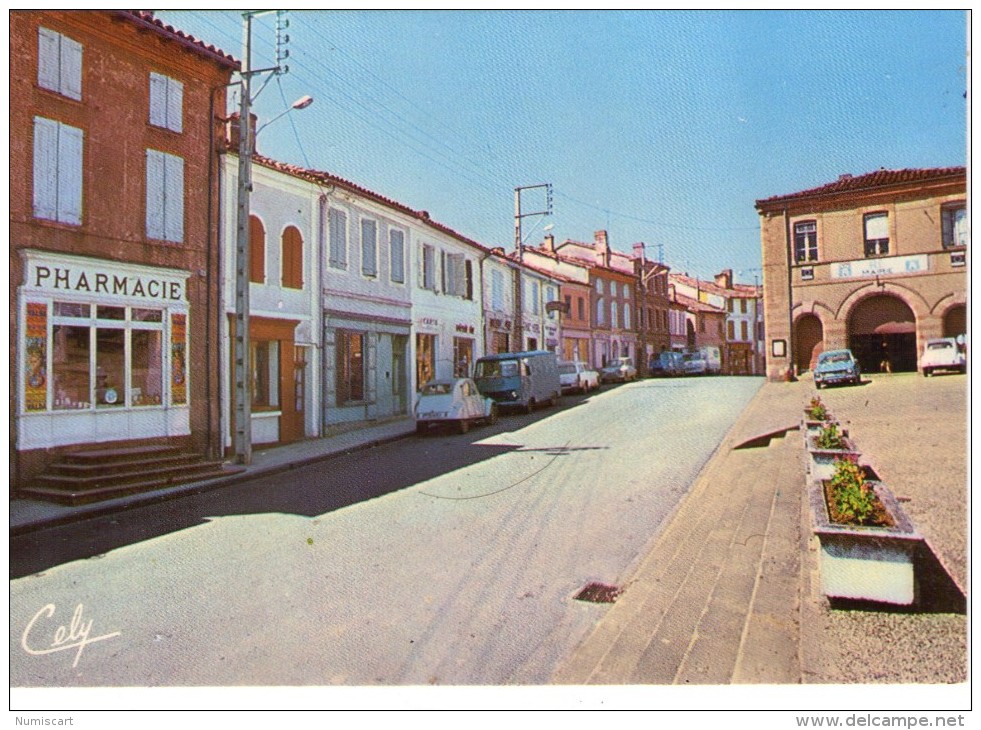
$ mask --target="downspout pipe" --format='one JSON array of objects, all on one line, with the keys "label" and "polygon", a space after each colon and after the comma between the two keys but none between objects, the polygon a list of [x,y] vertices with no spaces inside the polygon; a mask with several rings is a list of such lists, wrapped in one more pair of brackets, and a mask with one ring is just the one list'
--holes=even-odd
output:
[{"label": "downspout pipe", "polygon": [[319,408],[319,434],[322,438],[327,435],[327,420],[326,416],[327,400],[325,396],[327,389],[327,380],[324,343],[326,332],[326,319],[324,315],[324,303],[322,299],[324,290],[323,276],[326,271],[326,228],[329,209],[329,191],[320,193],[318,200],[319,219],[318,224],[318,247],[317,258],[319,270],[315,279],[317,291],[316,305],[318,313],[317,322],[318,331],[316,336],[320,343],[320,359],[318,377],[320,384],[320,399],[322,404]]},{"label": "downspout pipe", "polygon": [[785,253],[787,265],[788,307],[788,341],[787,345],[788,361],[788,366],[785,378],[789,383],[796,380],[795,365],[796,361],[794,328],[793,323],[793,311],[794,307],[793,294],[792,242],[790,228],[789,208],[784,206],[783,213],[785,237]]}]

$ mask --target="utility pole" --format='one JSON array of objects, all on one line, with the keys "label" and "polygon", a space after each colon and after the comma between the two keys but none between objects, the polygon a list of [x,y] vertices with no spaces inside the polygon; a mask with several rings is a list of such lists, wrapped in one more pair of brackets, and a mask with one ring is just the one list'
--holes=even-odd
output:
[{"label": "utility pole", "polygon": [[[552,185],[548,183],[535,185],[515,187],[514,192],[514,220],[515,242],[518,264],[515,271],[515,315],[513,328],[514,338],[512,345],[512,351],[524,351],[523,332],[523,286],[521,270],[523,265],[523,251],[524,247],[522,231],[522,221],[524,217],[550,215],[552,211]],[[521,206],[521,197],[523,190],[544,189],[546,196],[545,210],[523,213]]]},{"label": "utility pole", "polygon": [[277,61],[287,58],[288,51],[280,53],[279,42],[288,42],[288,36],[280,37],[279,29],[288,27],[288,20],[283,19],[283,11],[244,11],[243,50],[240,103],[238,126],[238,179],[235,278],[235,329],[233,342],[234,396],[234,439],[235,459],[238,464],[251,464],[252,454],[251,423],[250,350],[250,305],[249,296],[251,267],[249,227],[250,209],[250,197],[252,189],[251,168],[253,149],[251,110],[252,101],[251,82],[253,76],[264,73],[286,73],[289,67],[280,65],[255,71],[251,67],[251,43],[252,19],[260,14],[277,12]]}]

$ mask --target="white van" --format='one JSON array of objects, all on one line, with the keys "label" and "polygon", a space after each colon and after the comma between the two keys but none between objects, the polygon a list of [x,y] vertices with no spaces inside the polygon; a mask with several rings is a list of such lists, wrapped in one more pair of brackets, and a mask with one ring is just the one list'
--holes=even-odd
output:
[{"label": "white van", "polygon": [[720,349],[715,346],[701,346],[698,350],[706,364],[706,374],[720,374],[722,370],[721,356]]}]

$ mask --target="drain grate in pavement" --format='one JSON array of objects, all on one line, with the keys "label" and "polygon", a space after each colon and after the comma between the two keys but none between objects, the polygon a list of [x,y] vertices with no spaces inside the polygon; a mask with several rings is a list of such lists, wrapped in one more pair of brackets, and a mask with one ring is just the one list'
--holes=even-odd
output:
[{"label": "drain grate in pavement", "polygon": [[585,586],[574,598],[577,600],[596,603],[613,603],[623,590],[619,587],[593,582]]}]

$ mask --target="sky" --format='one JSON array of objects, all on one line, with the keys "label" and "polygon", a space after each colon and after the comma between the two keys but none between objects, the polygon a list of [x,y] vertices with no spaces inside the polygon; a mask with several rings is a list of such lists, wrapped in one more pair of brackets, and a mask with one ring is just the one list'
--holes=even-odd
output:
[{"label": "sky", "polygon": [[[760,242],[755,200],[795,192],[875,170],[966,165],[968,79],[966,11],[543,11],[469,10],[449,11],[289,11],[289,73],[272,75],[253,103],[261,126],[307,94],[315,103],[270,123],[258,137],[257,150],[275,159],[333,173],[420,211],[486,246],[514,247],[514,188],[550,183],[553,190],[552,215],[523,218],[525,244],[540,244],[547,225],[557,240],[593,240],[594,231],[607,230],[612,248],[629,252],[635,242],[645,242],[647,254],[679,271],[706,278],[730,267],[740,283],[753,283],[760,274]],[[158,18],[242,59],[243,21],[241,11],[158,11]],[[275,13],[253,19],[253,68],[275,66]],[[531,213],[547,207],[541,188],[522,192],[522,210]]]}]

